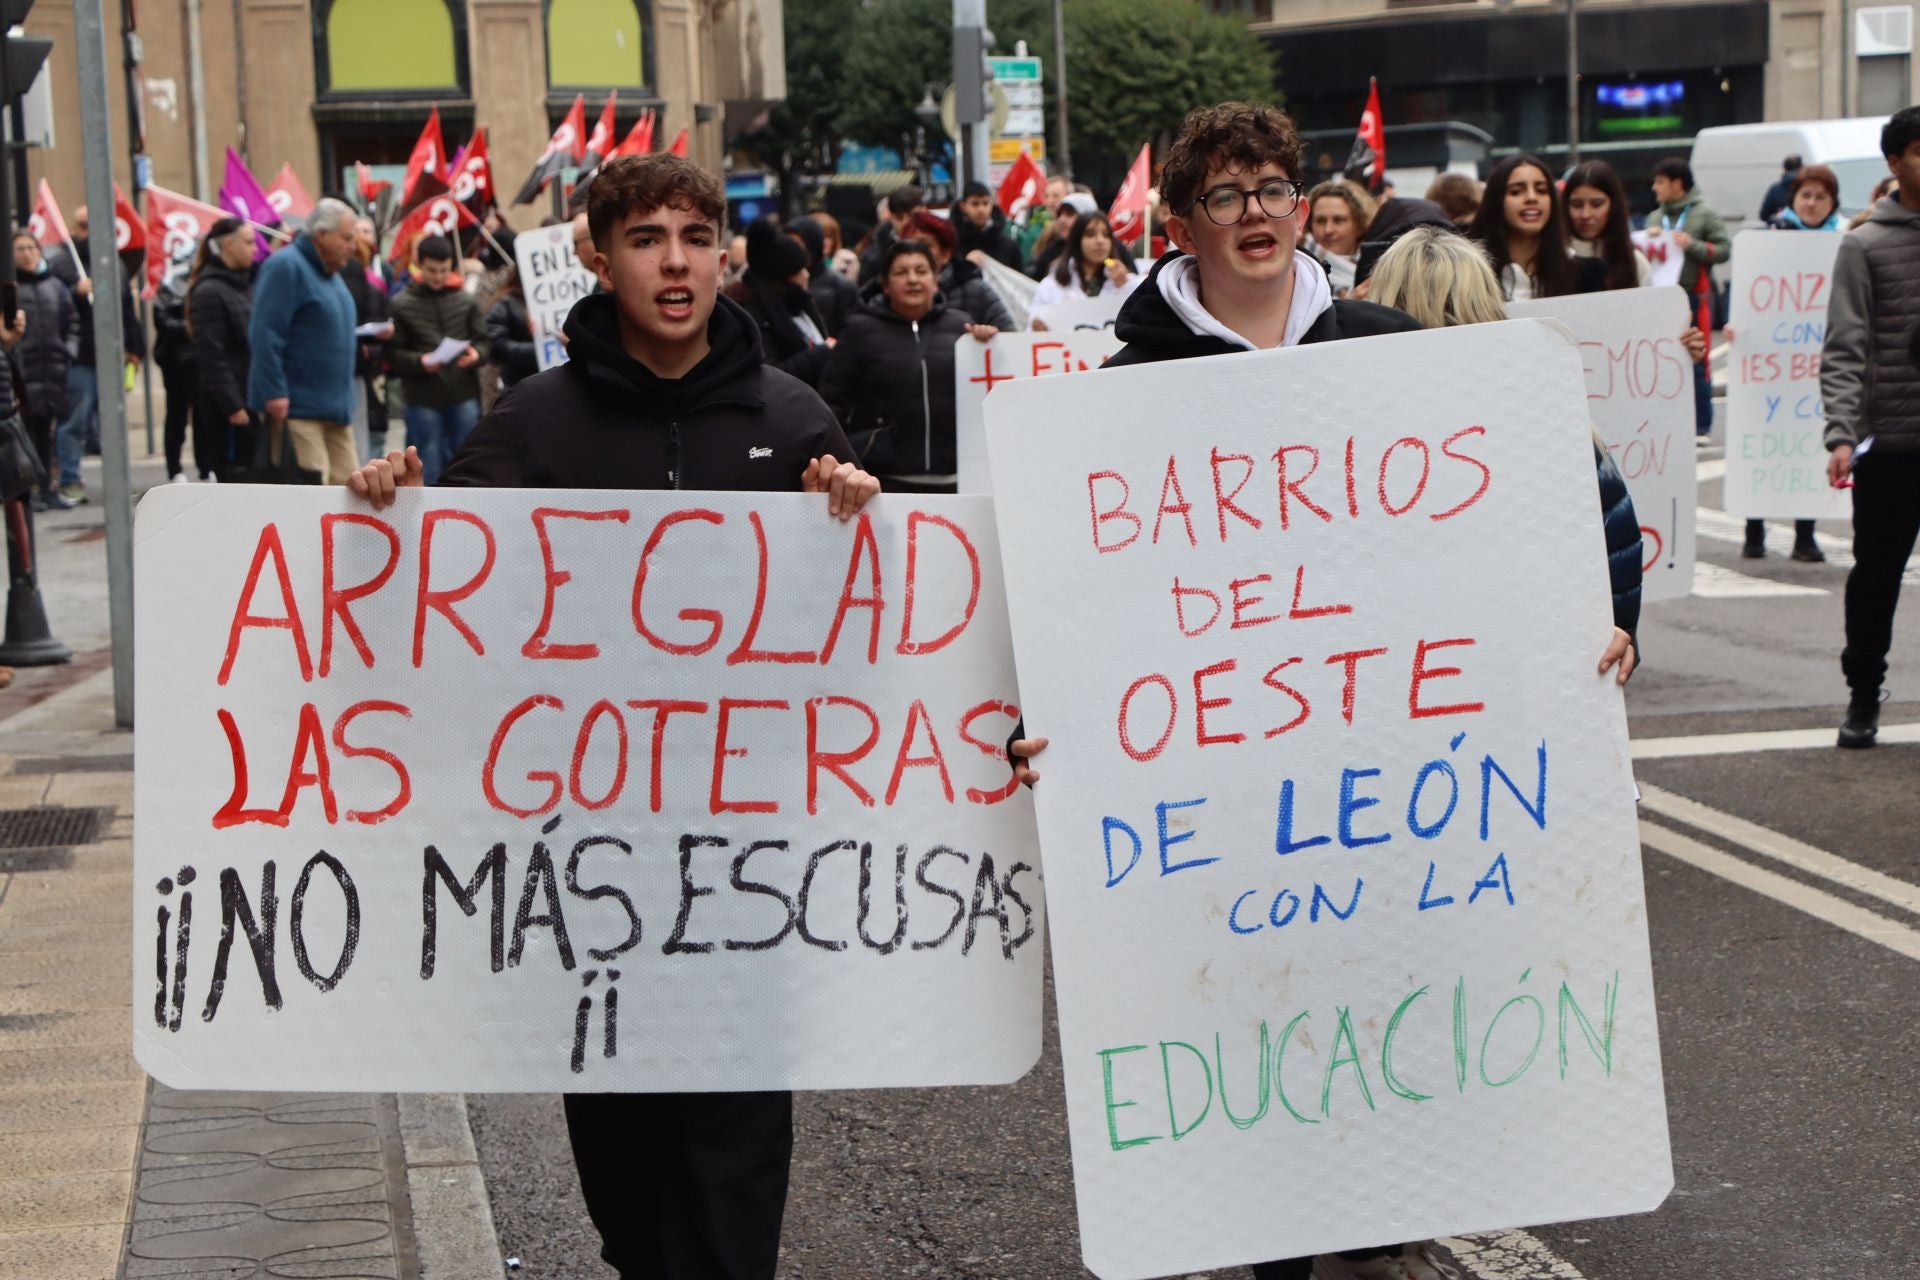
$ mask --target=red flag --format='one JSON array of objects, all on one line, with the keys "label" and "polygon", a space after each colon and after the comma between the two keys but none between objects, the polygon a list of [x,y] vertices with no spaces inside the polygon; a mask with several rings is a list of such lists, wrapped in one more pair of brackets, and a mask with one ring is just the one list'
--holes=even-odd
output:
[{"label": "red flag", "polygon": [[477,220],[465,206],[448,193],[426,200],[404,217],[396,232],[389,257],[397,264],[405,265],[411,257],[415,242],[425,235],[439,235],[452,239],[460,227],[477,224]]},{"label": "red flag", "polygon": [[1002,211],[1011,219],[1017,219],[1031,206],[1042,199],[1046,182],[1044,171],[1023,147],[999,186],[997,201]]},{"label": "red flag", "polygon": [[689,139],[689,129],[684,125],[676,136],[668,149],[670,154],[684,158],[688,155]]},{"label": "red flag", "polygon": [[1377,80],[1370,77],[1370,88],[1367,104],[1362,114],[1354,145],[1345,167],[1346,176],[1363,183],[1372,192],[1378,193],[1384,185],[1386,172],[1386,143]]},{"label": "red flag", "polygon": [[29,218],[29,227],[35,239],[45,248],[71,245],[71,236],[61,210],[48,182],[43,178],[38,184],[34,209]]},{"label": "red flag", "polygon": [[1132,165],[1109,211],[1108,217],[1117,243],[1131,245],[1139,243],[1145,236],[1147,224],[1148,192],[1151,185],[1150,147],[1144,145]]},{"label": "red flag", "polygon": [[367,165],[362,162],[356,162],[355,167],[358,189],[364,205],[370,209],[380,195],[391,188],[391,182],[375,178]]},{"label": "red flag", "polygon": [[601,114],[585,144],[582,167],[589,170],[597,168],[613,155],[615,118],[618,93],[616,89],[610,92]]},{"label": "red flag", "polygon": [[401,204],[403,209],[410,209],[422,201],[446,192],[448,188],[443,173],[447,158],[443,143],[438,110],[434,107],[413,148],[401,189]]},{"label": "red flag", "polygon": [[178,259],[191,254],[214,223],[230,216],[226,211],[156,186],[147,187],[146,237],[148,246],[146,296],[152,297],[168,265]]},{"label": "red flag", "polygon": [[114,206],[116,249],[120,252],[136,252],[144,250],[147,243],[144,220],[116,181],[114,185]]},{"label": "red flag", "polygon": [[656,118],[652,109],[642,113],[626,136],[613,153],[614,157],[651,154],[653,147]]},{"label": "red flag", "polygon": [[283,222],[302,223],[313,210],[313,202],[290,164],[284,164],[266,188],[267,199]]},{"label": "red flag", "polygon": [[482,218],[496,207],[485,128],[476,128],[472,138],[462,153],[460,163],[451,178],[451,194],[476,218]]},{"label": "red flag", "polygon": [[556,178],[570,162],[577,166],[585,157],[584,95],[576,95],[576,100],[551,136],[548,144],[513,201],[514,205],[528,204]]}]

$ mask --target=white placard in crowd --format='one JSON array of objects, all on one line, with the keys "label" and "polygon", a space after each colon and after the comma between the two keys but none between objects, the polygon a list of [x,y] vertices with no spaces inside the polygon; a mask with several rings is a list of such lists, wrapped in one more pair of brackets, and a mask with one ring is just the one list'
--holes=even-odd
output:
[{"label": "white placard in crowd", "polygon": [[1684,252],[1674,241],[1672,232],[1656,227],[1633,231],[1631,237],[1635,247],[1647,257],[1651,270],[1647,284],[1654,287],[1677,286],[1685,263]]},{"label": "white placard in crowd", "polygon": [[1063,1066],[1084,1258],[1106,1280],[1166,1275],[1458,1233],[1653,1209],[1673,1186],[1623,695],[1596,667],[1612,625],[1580,358],[1562,329],[1525,321],[1103,371],[1005,388],[986,406],[990,458],[1028,733],[1049,737],[1035,794],[1048,886]]},{"label": "white placard in crowd", "polygon": [[1553,319],[1568,325],[1579,341],[1591,420],[1627,482],[1643,537],[1644,601],[1687,598],[1692,589],[1696,550],[1696,517],[1695,400],[1693,363],[1680,337],[1691,324],[1687,295],[1677,288],[1640,288],[1513,303],[1509,315]]},{"label": "white placard in crowd", "polygon": [[1116,319],[1126,296],[1116,293],[1102,293],[1091,297],[1077,292],[1037,313],[1034,318],[1042,322],[1048,331],[1063,332],[1091,328],[1111,327]]},{"label": "white placard in crowd", "polygon": [[1835,261],[1843,236],[1833,233],[1747,230],[1736,235],[1729,322],[1733,337],[1728,357],[1727,437],[1723,506],[1733,515],[1766,518],[1848,519],[1851,514],[1850,491],[1831,487],[1826,475],[1825,420],[1819,377]]},{"label": "white placard in crowd", "polygon": [[1042,895],[1028,793],[1014,788],[1002,746],[1019,715],[990,502],[883,497],[851,524],[830,519],[821,495],[415,489],[378,515],[341,488],[160,487],[139,504],[134,1039],[141,1065],[174,1087],[399,1091],[694,1091],[1006,1083],[1024,1074],[1041,1048]]},{"label": "white placard in crowd", "polygon": [[1110,328],[1055,332],[1030,332],[1002,333],[984,344],[965,338],[955,345],[957,486],[961,493],[991,492],[985,447],[982,408],[989,392],[1010,382],[1094,369],[1123,345]]},{"label": "white placard in crowd", "polygon": [[567,350],[560,337],[566,319],[576,301],[591,294],[597,283],[594,274],[580,263],[573,246],[571,223],[526,230],[515,235],[514,250],[529,323],[536,349],[541,371],[567,362]]}]

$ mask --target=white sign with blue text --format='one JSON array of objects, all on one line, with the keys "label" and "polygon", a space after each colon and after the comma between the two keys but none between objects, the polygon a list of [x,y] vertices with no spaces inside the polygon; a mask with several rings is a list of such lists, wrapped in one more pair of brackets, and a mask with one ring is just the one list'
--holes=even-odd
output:
[{"label": "white sign with blue text", "polygon": [[521,232],[515,237],[514,248],[520,284],[540,370],[545,370],[567,362],[567,349],[560,337],[567,317],[576,302],[592,293],[597,283],[593,272],[580,262],[574,250],[571,222]]},{"label": "white sign with blue text", "polygon": [[1034,795],[1046,867],[1064,1075],[1084,1259],[1105,1280],[1167,1275],[1445,1235],[1652,1210],[1673,1186],[1622,691],[1597,668],[1613,628],[1580,347],[1562,327],[1516,322],[1136,367],[1008,386],[987,402],[987,438],[1027,733],[1048,738]]}]

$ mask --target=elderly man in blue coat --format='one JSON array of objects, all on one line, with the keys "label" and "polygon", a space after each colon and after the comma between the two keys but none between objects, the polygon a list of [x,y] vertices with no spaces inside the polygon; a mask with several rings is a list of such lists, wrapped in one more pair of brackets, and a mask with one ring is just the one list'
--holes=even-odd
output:
[{"label": "elderly man in blue coat", "polygon": [[317,202],[305,228],[289,246],[274,253],[261,266],[255,282],[250,327],[249,406],[264,417],[275,451],[283,451],[289,438],[298,467],[315,473],[319,484],[343,484],[359,463],[351,429],[355,389],[355,303],[339,273],[351,258],[356,215],[348,205],[328,197]]}]

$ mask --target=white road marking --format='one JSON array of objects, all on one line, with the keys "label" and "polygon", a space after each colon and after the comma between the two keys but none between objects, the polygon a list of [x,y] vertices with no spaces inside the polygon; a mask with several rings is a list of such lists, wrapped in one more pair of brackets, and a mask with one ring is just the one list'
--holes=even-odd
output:
[{"label": "white road marking", "polygon": [[1909,912],[1920,914],[1920,886],[1889,876],[1767,828],[1693,800],[1643,783],[1641,787],[1643,807],[1665,818],[1675,820],[1739,844],[1744,849],[1779,862]]},{"label": "white road marking", "polygon": [[1697,481],[1702,482],[1723,478],[1726,470],[1726,461],[1722,459],[1702,459],[1696,461],[1696,475]]},{"label": "white road marking", "polygon": [[[1743,544],[1745,537],[1745,520],[1720,510],[1702,506],[1696,508],[1696,530],[1699,537],[1726,543]],[[1836,569],[1847,570],[1853,566],[1852,541],[1848,536],[1821,531],[1817,536],[1829,565]],[[1792,545],[1792,522],[1770,522],[1766,523],[1766,543],[1770,554],[1787,555]],[[1903,579],[1905,585],[1920,586],[1920,553],[1910,558]]]},{"label": "white road marking", "polygon": [[1920,932],[1833,895],[1743,860],[1700,841],[1643,819],[1639,825],[1643,845],[1779,902],[1909,958],[1920,961]]},{"label": "white road marking", "polygon": [[1691,594],[1696,597],[1718,599],[1740,599],[1830,595],[1830,591],[1824,588],[1784,582],[1769,578],[1747,575],[1703,559],[1696,559]]},{"label": "white road marking", "polygon": [[1582,1272],[1553,1253],[1544,1242],[1524,1231],[1514,1230],[1464,1238],[1443,1238],[1437,1242],[1451,1251],[1469,1275],[1480,1280],[1587,1280]]},{"label": "white road marking", "polygon": [[[1640,739],[1630,743],[1634,760],[1652,760],[1738,754],[1774,750],[1830,749],[1834,747],[1836,729],[1820,728]],[[1920,724],[1881,725],[1877,740],[1883,744],[1920,744]]]}]

